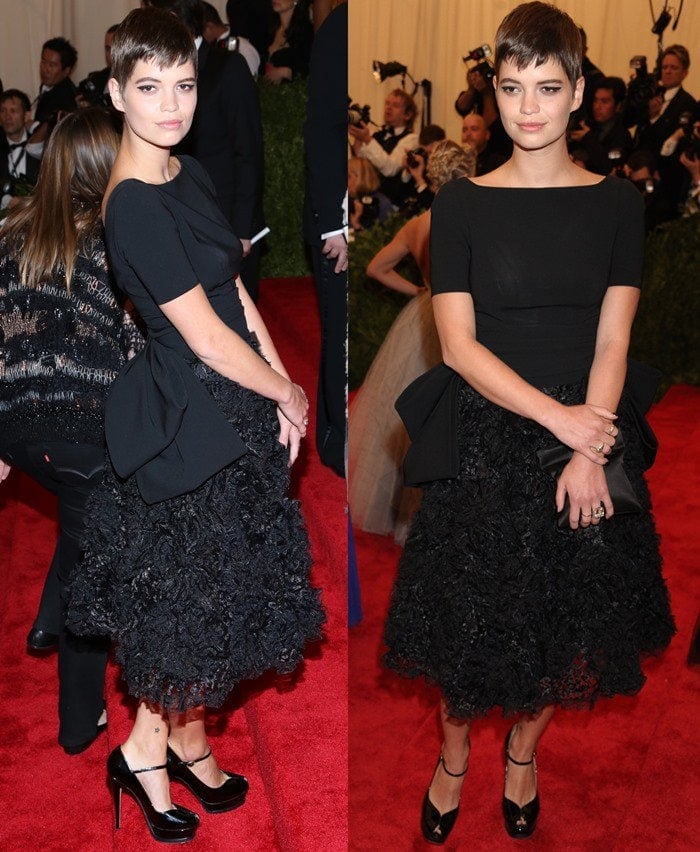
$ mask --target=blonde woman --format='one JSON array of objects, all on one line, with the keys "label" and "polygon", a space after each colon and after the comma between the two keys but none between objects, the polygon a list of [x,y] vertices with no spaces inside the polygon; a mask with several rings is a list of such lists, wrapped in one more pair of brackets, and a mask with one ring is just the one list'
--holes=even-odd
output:
[{"label": "blonde woman", "polygon": [[[415,297],[401,312],[392,325],[351,405],[349,417],[348,474],[349,501],[353,523],[362,530],[382,534],[393,533],[398,543],[403,543],[411,520],[420,502],[420,490],[403,487],[401,466],[408,444],[408,436],[394,408],[395,399],[409,383],[441,360],[440,347],[434,322],[430,297],[429,242],[431,214],[428,210],[405,224],[389,244],[380,250],[368,265],[367,274],[391,289]],[[428,160],[427,178],[435,193],[448,182],[474,174],[476,155],[473,149],[464,149],[450,140],[436,142]],[[409,254],[415,259],[423,278],[423,286],[417,286],[402,276],[395,267]]]}]

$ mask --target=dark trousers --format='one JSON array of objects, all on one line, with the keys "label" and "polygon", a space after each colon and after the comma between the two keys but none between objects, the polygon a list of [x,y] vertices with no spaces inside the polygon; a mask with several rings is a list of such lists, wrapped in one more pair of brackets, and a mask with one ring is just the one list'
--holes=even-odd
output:
[{"label": "dark trousers", "polygon": [[321,345],[316,422],[316,445],[322,462],[341,476],[345,476],[345,448],[347,427],[346,404],[346,340],[347,318],[347,272],[336,273],[334,269],[336,261],[327,259],[323,254],[320,246],[312,245],[311,250],[314,276],[318,295],[321,324]]},{"label": "dark trousers", "polygon": [[65,630],[65,615],[71,580],[81,556],[80,540],[86,517],[86,503],[91,490],[99,483],[104,462],[104,449],[90,445],[61,442],[42,442],[33,444],[14,444],[3,455],[7,462],[23,471],[58,497],[59,537],[43,594],[37,624],[59,635],[58,658],[59,702],[59,744],[66,746],[77,746],[95,735],[97,722],[104,707],[104,679],[109,643],[106,639],[76,637]]}]

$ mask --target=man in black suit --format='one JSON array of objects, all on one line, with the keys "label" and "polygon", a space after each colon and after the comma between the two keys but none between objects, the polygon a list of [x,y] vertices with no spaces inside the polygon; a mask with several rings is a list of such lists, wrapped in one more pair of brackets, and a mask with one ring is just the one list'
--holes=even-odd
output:
[{"label": "man in black suit", "polygon": [[307,188],[305,224],[306,237],[310,246],[321,315],[322,333],[316,424],[316,442],[321,461],[344,477],[346,430],[346,348],[348,255],[343,209],[347,188],[347,5],[343,3],[329,14],[317,32],[312,48],[308,86],[307,118],[304,133],[307,161]]},{"label": "man in black suit", "polygon": [[15,89],[7,89],[0,97],[0,125],[2,129],[0,136],[0,185],[3,189],[0,193],[0,206],[5,207],[13,195],[12,179],[26,179],[29,183],[35,184],[41,162],[26,152],[26,144],[29,138],[26,127],[29,119],[31,110],[29,98],[25,93]]},{"label": "man in black suit", "polygon": [[226,4],[226,17],[233,33],[246,37],[254,46],[261,56],[266,55],[268,47],[272,38],[272,31],[274,23],[274,14],[270,0],[229,0]]},{"label": "man in black suit", "polygon": [[193,155],[206,170],[215,185],[219,204],[243,246],[244,260],[241,271],[243,283],[253,299],[257,298],[258,290],[260,245],[251,245],[251,238],[262,229],[263,149],[260,109],[256,87],[246,61],[240,54],[213,48],[203,38],[203,16],[199,0],[151,0],[150,5],[166,9],[177,15],[189,29],[198,45],[198,101],[191,130],[174,152]]},{"label": "man in black suit", "polygon": [[46,125],[49,131],[55,123],[60,112],[76,110],[77,106],[75,96],[77,90],[70,77],[78,56],[76,49],[65,38],[57,37],[45,42],[42,47],[40,66],[41,87],[36,103],[34,120],[42,125]]},{"label": "man in black suit", "polygon": [[77,100],[79,107],[85,107],[90,105],[105,106],[112,106],[107,84],[111,70],[111,47],[113,35],[119,24],[114,24],[107,29],[104,39],[104,51],[106,66],[100,70],[90,72],[86,78],[80,82],[78,89]]}]

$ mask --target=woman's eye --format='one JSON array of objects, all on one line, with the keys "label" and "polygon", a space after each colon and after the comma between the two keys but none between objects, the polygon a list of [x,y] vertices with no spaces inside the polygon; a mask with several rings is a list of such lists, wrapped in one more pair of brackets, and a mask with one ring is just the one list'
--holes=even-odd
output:
[{"label": "woman's eye", "polygon": [[147,93],[155,90],[155,86],[154,86],[150,84],[144,84],[146,85],[139,86],[139,91],[141,91]]},{"label": "woman's eye", "polygon": [[195,87],[195,83],[182,83],[184,84],[180,84],[180,89],[187,92],[192,91],[193,91]]},{"label": "woman's eye", "polygon": [[546,86],[542,88],[542,90],[545,94],[555,94],[561,91],[561,87],[557,86]]},{"label": "woman's eye", "polygon": [[506,94],[512,94],[517,92],[517,87],[512,85],[503,85],[502,87],[501,85],[501,90]]}]

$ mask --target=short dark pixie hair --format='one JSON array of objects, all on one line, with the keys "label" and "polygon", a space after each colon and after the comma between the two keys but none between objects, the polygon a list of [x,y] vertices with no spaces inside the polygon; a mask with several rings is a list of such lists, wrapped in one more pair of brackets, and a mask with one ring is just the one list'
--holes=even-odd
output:
[{"label": "short dark pixie hair", "polygon": [[31,112],[31,103],[27,94],[18,89],[8,89],[0,94],[0,104],[1,104],[8,100],[15,99],[20,102],[24,112]]},{"label": "short dark pixie hair", "polygon": [[513,61],[519,69],[527,67],[534,61],[537,66],[551,60],[561,64],[573,88],[581,75],[582,53],[581,35],[577,26],[568,15],[551,4],[540,2],[531,2],[519,5],[504,18],[496,32],[494,65],[497,77],[502,61]]},{"label": "short dark pixie hair", "polygon": [[68,68],[73,68],[77,62],[78,54],[74,46],[66,39],[62,37],[56,37],[48,40],[42,45],[42,51],[49,50],[58,53],[60,57],[60,61],[63,69]]},{"label": "short dark pixie hair", "polygon": [[118,83],[120,90],[123,90],[139,60],[155,61],[159,68],[183,65],[187,62],[193,62],[196,74],[197,62],[197,49],[192,35],[179,19],[172,14],[161,9],[147,7],[135,9],[129,13],[115,31],[111,49],[111,75]]}]

